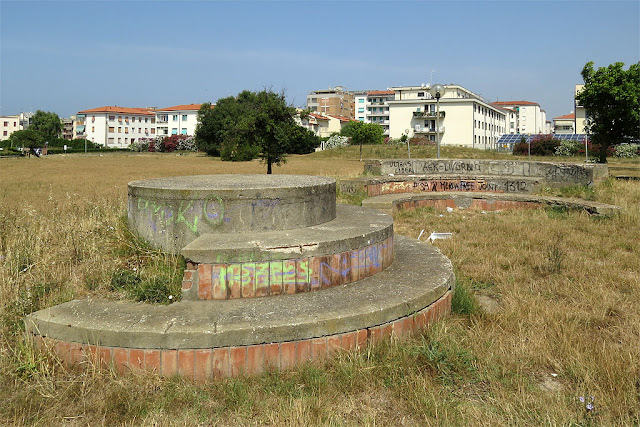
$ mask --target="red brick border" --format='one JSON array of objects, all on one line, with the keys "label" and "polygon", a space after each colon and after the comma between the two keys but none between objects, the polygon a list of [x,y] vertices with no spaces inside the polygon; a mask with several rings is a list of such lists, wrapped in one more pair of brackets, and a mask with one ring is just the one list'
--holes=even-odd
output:
[{"label": "red brick border", "polygon": [[[189,262],[184,272],[182,290],[191,292],[191,299],[196,295],[199,300],[219,300],[262,297],[313,291],[350,283],[373,275],[390,266],[393,261],[393,235],[386,239],[359,249],[321,256],[297,259],[239,263],[215,264],[197,264]],[[195,292],[191,291],[192,286],[197,286]]]},{"label": "red brick border", "polygon": [[260,374],[266,369],[286,370],[307,362],[320,361],[340,351],[358,350],[369,344],[375,344],[385,340],[405,337],[413,332],[424,328],[449,313],[451,308],[452,291],[448,290],[440,299],[419,311],[384,324],[372,326],[364,329],[311,339],[254,345],[205,349],[152,349],[105,347],[71,342],[59,341],[38,335],[34,336],[34,345],[36,349],[53,351],[65,366],[70,368],[86,366],[92,364],[99,366],[112,366],[118,372],[129,370],[148,370],[164,376],[182,376],[197,381],[204,381],[225,377]]}]

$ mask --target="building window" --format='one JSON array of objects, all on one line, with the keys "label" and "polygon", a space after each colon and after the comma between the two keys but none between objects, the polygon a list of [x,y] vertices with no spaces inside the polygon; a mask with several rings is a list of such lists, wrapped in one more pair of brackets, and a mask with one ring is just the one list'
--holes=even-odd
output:
[{"label": "building window", "polygon": [[121,142],[121,138],[118,138],[118,144],[122,143]]},{"label": "building window", "polygon": [[173,115],[173,121],[178,121],[178,115]]},{"label": "building window", "polygon": [[138,132],[141,133],[142,133],[142,128],[138,128]]},{"label": "building window", "polygon": [[108,142],[109,144],[113,144],[114,143],[114,139],[115,138],[112,137],[108,138]]},{"label": "building window", "polygon": [[129,128],[127,127],[125,127],[125,132],[123,133],[128,134],[129,132]]},{"label": "building window", "polygon": [[92,132],[95,132],[95,128],[96,127],[92,126]]},{"label": "building window", "polygon": [[151,123],[154,124],[155,122],[155,118],[151,118]]},{"label": "building window", "polygon": [[417,95],[419,97],[423,97],[425,96],[425,92],[418,92]]},{"label": "building window", "polygon": [[187,121],[187,115],[182,115],[182,119],[183,121]]},{"label": "building window", "polygon": [[172,133],[170,134],[175,135],[178,133],[178,129],[176,128],[172,128]]},{"label": "building window", "polygon": [[187,128],[182,128],[181,130],[181,134],[183,135],[187,135]]},{"label": "building window", "polygon": [[364,98],[361,98],[357,101],[360,103],[364,103]]},{"label": "building window", "polygon": [[151,128],[151,132],[149,133],[154,134],[155,134],[155,129],[153,128]]},{"label": "building window", "polygon": [[115,116],[109,116],[109,121],[115,121]]},{"label": "building window", "polygon": [[5,121],[4,124],[5,127],[8,127],[9,126],[9,122],[7,121]]},{"label": "building window", "polygon": [[364,108],[359,108],[358,111],[359,113],[363,113],[364,112]]},{"label": "building window", "polygon": [[122,132],[122,128],[120,127],[118,127],[118,133],[121,133]]},{"label": "building window", "polygon": [[7,130],[3,131],[3,136],[7,136],[7,131],[5,131]]}]

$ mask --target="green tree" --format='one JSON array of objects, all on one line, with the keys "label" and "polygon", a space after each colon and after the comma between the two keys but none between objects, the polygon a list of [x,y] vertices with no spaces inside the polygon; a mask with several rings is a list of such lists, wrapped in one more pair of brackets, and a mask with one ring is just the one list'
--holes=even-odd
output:
[{"label": "green tree", "polygon": [[24,130],[20,130],[12,133],[9,137],[11,147],[19,147],[32,148],[41,147],[44,141],[43,136],[38,132],[30,128]]},{"label": "green tree", "polygon": [[589,118],[586,127],[589,134],[592,146],[597,146],[599,162],[605,164],[608,147],[623,142],[631,142],[640,138],[640,63],[632,64],[627,71],[623,69],[624,63],[618,62],[594,71],[593,62],[588,62],[581,72],[584,82],[584,89],[575,97],[579,104],[585,108]]},{"label": "green tree", "polygon": [[52,140],[61,136],[63,126],[59,116],[55,113],[38,110],[31,118],[31,124],[29,128],[41,134],[45,141]]},{"label": "green tree", "polygon": [[295,125],[294,126],[291,132],[291,136],[287,152],[290,154],[306,154],[314,152],[316,147],[320,146],[321,139],[311,131],[301,126]]},{"label": "green tree", "polygon": [[196,138],[199,148],[211,155],[220,154],[223,160],[249,160],[259,156],[267,165],[267,173],[272,174],[272,164],[280,164],[284,161],[286,153],[290,150],[292,140],[297,126],[294,121],[295,109],[287,104],[283,93],[278,94],[268,90],[258,92],[244,91],[237,96],[220,99],[210,113],[204,112],[201,107],[198,115],[199,123],[196,132]]},{"label": "green tree", "polygon": [[380,125],[373,123],[366,123],[358,121],[351,121],[343,129],[347,128],[347,133],[349,133],[351,138],[351,144],[358,144],[360,147],[360,160],[362,160],[362,144],[381,144],[384,140],[384,129]]}]

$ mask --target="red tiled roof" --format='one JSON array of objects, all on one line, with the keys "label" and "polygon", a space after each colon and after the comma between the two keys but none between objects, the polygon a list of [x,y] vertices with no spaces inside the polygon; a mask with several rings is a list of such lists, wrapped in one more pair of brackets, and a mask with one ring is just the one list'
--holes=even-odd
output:
[{"label": "red tiled roof", "polygon": [[106,106],[80,111],[79,110],[78,114],[103,113],[133,114],[138,115],[155,115],[155,112],[147,108],[133,108],[114,106]]},{"label": "red tiled roof", "polygon": [[499,102],[495,102],[491,103],[491,105],[495,105],[502,106],[500,105],[508,106],[529,105],[539,105],[538,103],[527,101],[497,101]]},{"label": "red tiled roof", "polygon": [[367,95],[394,95],[395,93],[395,91],[370,91],[372,92],[367,92]]},{"label": "red tiled roof", "polygon": [[333,115],[329,115],[329,116],[337,119],[341,121],[341,122],[358,121],[355,119],[342,116]]},{"label": "red tiled roof", "polygon": [[184,105],[179,105],[156,110],[158,111],[190,111],[199,110],[202,104],[186,104]]},{"label": "red tiled roof", "polygon": [[322,120],[329,120],[329,118],[318,114],[313,113],[309,113],[309,115],[317,119]]},{"label": "red tiled roof", "polygon": [[575,113],[571,113],[569,114],[553,118],[555,120],[564,120],[575,119]]}]

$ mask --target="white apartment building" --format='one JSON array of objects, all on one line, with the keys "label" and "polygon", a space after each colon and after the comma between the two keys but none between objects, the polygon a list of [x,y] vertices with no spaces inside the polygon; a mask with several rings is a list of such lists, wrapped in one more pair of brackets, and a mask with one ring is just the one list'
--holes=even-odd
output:
[{"label": "white apartment building", "polygon": [[409,137],[418,136],[425,136],[435,142],[438,134],[442,145],[451,145],[464,146],[487,149],[494,148],[497,141],[502,134],[506,133],[507,121],[507,113],[502,109],[491,105],[478,95],[467,89],[458,85],[445,85],[445,91],[439,102],[440,115],[437,114],[437,108],[436,99],[431,96],[428,85],[388,88],[394,91],[394,99],[387,101],[389,108],[389,137],[398,138],[406,133]]},{"label": "white apartment building", "polygon": [[575,116],[574,112],[569,114],[553,118],[554,126],[554,134],[575,134]]},{"label": "white apartment building", "polygon": [[373,123],[378,124],[383,127],[385,136],[388,136],[390,131],[389,128],[390,124],[389,111],[389,101],[395,99],[395,91],[391,90],[387,90],[383,91],[371,91],[367,93],[366,106],[366,112],[365,121],[368,123]]},{"label": "white apartment building", "polygon": [[356,91],[354,94],[354,101],[355,119],[362,122],[366,122],[366,113],[367,91]]},{"label": "white apartment building", "polygon": [[159,109],[155,111],[157,130],[157,134],[162,136],[175,135],[179,134],[184,135],[194,135],[198,121],[197,120],[197,114],[202,104],[187,104]]},{"label": "white apartment building", "polygon": [[586,134],[585,123],[587,117],[587,113],[584,107],[580,105],[578,101],[575,98],[580,92],[584,88],[584,84],[576,84],[574,93],[574,110],[575,114],[574,121],[574,125],[575,133],[582,134]]},{"label": "white apartment building", "polygon": [[0,141],[7,140],[12,133],[16,131],[21,130],[20,121],[20,115],[8,115],[6,116],[0,116],[0,126],[1,124],[0,133]]},{"label": "white apartment building", "polygon": [[156,134],[156,116],[153,110],[146,108],[130,108],[114,106],[105,106],[81,111],[76,115],[75,138],[83,138],[106,147],[117,148],[125,148],[142,138],[154,138]]},{"label": "white apartment building", "polygon": [[515,121],[511,121],[507,127],[508,133],[523,134],[536,134],[545,133],[547,130],[546,121],[546,112],[542,109],[538,103],[527,101],[500,101],[490,104],[493,106],[511,110],[516,112]]}]

